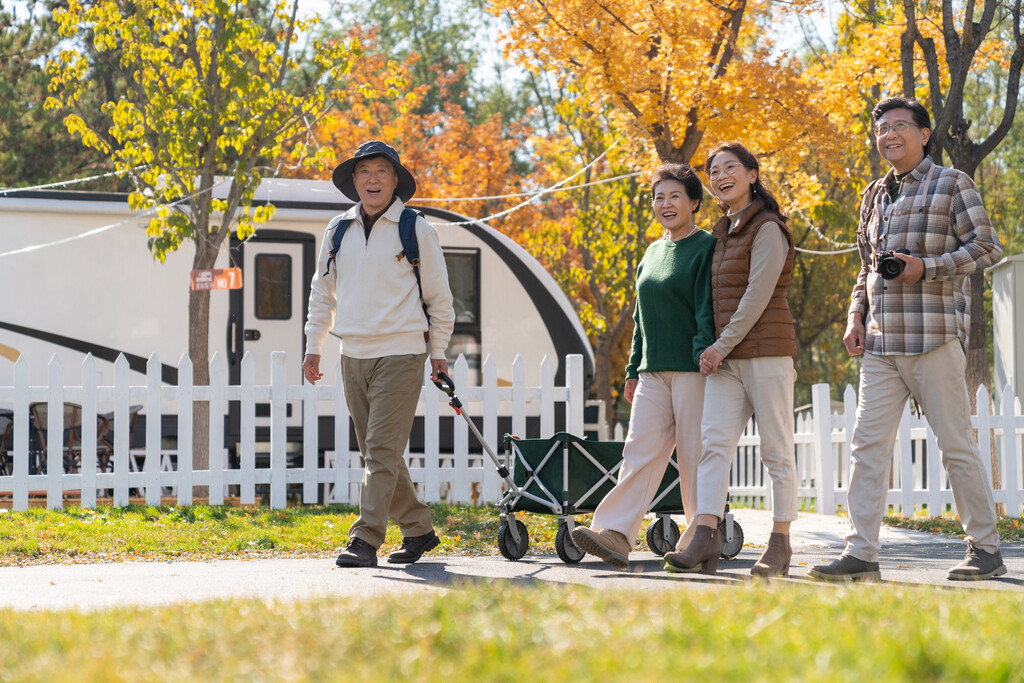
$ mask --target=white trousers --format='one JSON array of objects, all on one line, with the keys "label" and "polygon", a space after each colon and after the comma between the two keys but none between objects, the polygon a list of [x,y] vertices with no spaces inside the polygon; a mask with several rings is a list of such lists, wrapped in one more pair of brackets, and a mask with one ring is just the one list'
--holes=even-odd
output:
[{"label": "white trousers", "polygon": [[623,450],[623,461],[616,485],[602,500],[595,511],[591,528],[613,530],[624,534],[631,544],[635,542],[645,513],[657,493],[674,448],[676,449],[679,468],[681,497],[688,527],[676,547],[685,548],[696,526],[690,522],[695,519],[697,468],[700,452],[700,422],[703,408],[705,379],[697,372],[654,372],[640,374],[631,409],[630,424]]},{"label": "white trousers", "polygon": [[771,478],[773,520],[781,523],[797,519],[798,503],[798,482],[795,457],[793,403],[796,374],[791,357],[760,357],[748,359],[726,359],[707,381],[702,422],[702,453],[698,470],[698,492],[697,513],[722,517],[727,498],[730,471],[740,436],[753,414],[760,437],[760,456]]},{"label": "white trousers", "polygon": [[846,536],[847,554],[868,562],[877,562],[880,548],[879,529],[887,506],[886,497],[898,426],[906,403],[911,393],[917,398],[937,440],[941,462],[948,474],[956,508],[969,540],[988,553],[998,549],[999,541],[991,484],[973,433],[965,375],[966,359],[959,341],[953,340],[927,353],[909,356],[890,356],[865,353],[862,365],[857,412],[851,447],[851,471],[848,498],[851,532]]}]

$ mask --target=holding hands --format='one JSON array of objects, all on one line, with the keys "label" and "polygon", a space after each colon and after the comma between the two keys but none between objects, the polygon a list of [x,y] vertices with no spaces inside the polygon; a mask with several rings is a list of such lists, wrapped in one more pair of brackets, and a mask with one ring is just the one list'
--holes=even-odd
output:
[{"label": "holding hands", "polygon": [[704,377],[716,373],[724,358],[714,346],[708,346],[701,355],[699,361],[700,372]]}]

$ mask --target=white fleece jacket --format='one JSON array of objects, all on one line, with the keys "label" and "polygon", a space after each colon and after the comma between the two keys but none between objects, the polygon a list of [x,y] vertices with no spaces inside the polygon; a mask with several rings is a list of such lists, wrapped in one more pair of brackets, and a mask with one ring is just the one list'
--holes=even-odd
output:
[{"label": "white fleece jacket", "polygon": [[[429,329],[412,267],[403,256],[397,225],[405,204],[397,198],[374,225],[367,240],[362,222],[361,203],[341,215],[341,222],[352,220],[344,236],[336,259],[325,276],[333,232],[330,227],[326,230],[311,288],[306,333],[306,353],[320,355],[329,331],[341,338],[341,352],[346,356],[360,359],[423,353],[426,347],[423,333]],[[416,221],[423,298],[430,316],[429,332],[430,358],[443,359],[454,327],[455,313],[442,250],[436,230],[421,216]]]}]

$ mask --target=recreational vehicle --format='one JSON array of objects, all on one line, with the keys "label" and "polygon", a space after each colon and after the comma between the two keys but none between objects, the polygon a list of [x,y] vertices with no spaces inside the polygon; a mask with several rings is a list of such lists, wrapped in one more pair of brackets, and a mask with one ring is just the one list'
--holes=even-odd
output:
[{"label": "recreational vehicle", "polygon": [[[187,244],[158,264],[148,251],[145,230],[149,217],[132,212],[123,194],[52,191],[9,191],[0,195],[0,346],[8,359],[0,358],[0,386],[13,384],[13,356],[16,351],[28,360],[30,385],[46,385],[51,356],[60,358],[67,386],[81,384],[81,361],[90,352],[97,360],[100,386],[113,382],[113,361],[123,353],[132,367],[132,384],[143,384],[148,356],[158,354],[164,383],[177,384],[177,364],[187,349],[189,290],[192,248]],[[564,380],[566,354],[583,354],[587,381],[593,372],[593,355],[581,324],[566,296],[539,263],[508,237],[485,224],[456,213],[413,203],[438,230],[456,303],[456,327],[448,352],[450,363],[463,354],[475,380],[483,359],[491,355],[498,367],[499,383],[510,376],[513,360],[519,355],[525,362],[528,383],[537,384],[541,359],[547,355],[556,366],[556,383]],[[352,205],[329,181],[267,180],[260,186],[256,202],[274,204],[276,215],[244,243],[234,238],[222,248],[216,268],[241,268],[242,288],[211,291],[209,350],[226,359],[231,383],[239,382],[241,357],[248,352],[254,357],[258,384],[269,384],[271,351],[287,352],[289,384],[302,384],[300,365],[304,350],[303,330],[311,280],[327,222]],[[339,349],[328,339],[321,366],[330,382]],[[301,427],[301,410],[289,409],[289,428]],[[238,425],[228,425],[228,442]],[[164,424],[165,437],[175,426]],[[321,430],[329,443],[331,430]]]}]

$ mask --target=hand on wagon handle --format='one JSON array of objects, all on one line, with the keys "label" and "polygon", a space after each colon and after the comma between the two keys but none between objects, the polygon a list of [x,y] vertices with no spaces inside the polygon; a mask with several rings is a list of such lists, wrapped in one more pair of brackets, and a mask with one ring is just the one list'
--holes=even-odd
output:
[{"label": "hand on wagon handle", "polygon": [[441,381],[439,373],[448,374],[448,365],[447,360],[443,358],[439,359],[430,358],[431,368],[431,373],[430,380],[433,382],[437,382]]},{"label": "hand on wagon handle", "polygon": [[316,354],[306,354],[302,362],[302,366],[303,376],[312,384],[323,377],[323,373],[320,371],[319,366],[321,356]]}]

